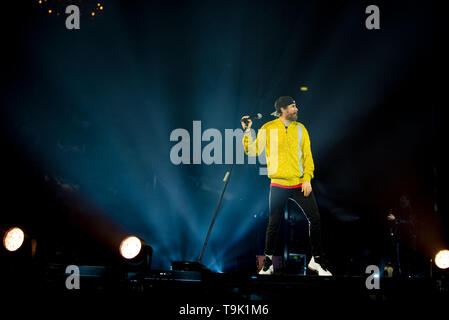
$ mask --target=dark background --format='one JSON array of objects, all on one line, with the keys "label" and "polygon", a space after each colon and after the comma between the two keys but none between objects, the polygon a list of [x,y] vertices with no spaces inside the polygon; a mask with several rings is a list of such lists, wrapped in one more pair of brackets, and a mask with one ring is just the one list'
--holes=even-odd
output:
[{"label": "dark background", "polygon": [[[137,234],[154,248],[153,268],[167,269],[173,260],[195,260],[199,253],[223,184],[222,179],[229,165],[221,164],[173,165],[170,161],[170,133],[177,128],[184,128],[192,134],[192,121],[201,120],[202,130],[215,127],[224,135],[224,129],[238,128],[241,115],[262,112],[263,118],[256,127],[271,119],[275,99],[281,95],[293,95],[299,107],[299,119],[309,131],[316,169],[312,184],[321,210],[325,246],[339,274],[358,274],[368,263],[380,264],[390,252],[385,217],[388,209],[397,207],[401,192],[409,193],[418,224],[417,249],[423,261],[447,245],[447,204],[442,188],[444,141],[443,103],[439,96],[445,89],[435,80],[442,76],[441,61],[436,54],[436,5],[430,2],[402,1],[369,3],[365,1],[236,1],[216,2],[187,1],[103,1],[104,10],[98,11],[96,1],[28,1],[6,4],[1,24],[2,58],[1,135],[3,179],[1,225],[21,225],[40,242],[49,258],[59,252],[63,259],[91,264],[108,262],[125,234]],[[260,254],[268,203],[269,179],[258,174],[259,165],[235,165],[203,262],[215,272],[248,267],[255,254]],[[308,253],[306,224],[303,217],[292,208],[298,250]],[[64,8],[71,3],[79,5],[82,14],[80,30],[66,30]],[[380,7],[381,30],[367,30],[365,8],[372,3]],[[309,91],[300,91],[300,86],[307,86]]]}]

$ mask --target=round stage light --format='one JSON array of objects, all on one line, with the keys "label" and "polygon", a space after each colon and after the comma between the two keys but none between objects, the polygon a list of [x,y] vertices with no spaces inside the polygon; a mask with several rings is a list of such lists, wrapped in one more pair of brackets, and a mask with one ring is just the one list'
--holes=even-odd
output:
[{"label": "round stage light", "polygon": [[140,252],[142,248],[142,243],[140,239],[135,236],[129,236],[122,241],[120,245],[120,253],[122,257],[129,260],[135,258]]},{"label": "round stage light", "polygon": [[3,244],[6,249],[7,250],[12,252],[18,250],[22,245],[24,241],[24,233],[21,229],[17,227],[13,227],[8,230],[4,235],[3,240]]},{"label": "round stage light", "polygon": [[435,256],[435,263],[437,267],[441,269],[445,269],[449,268],[449,250],[440,250]]}]

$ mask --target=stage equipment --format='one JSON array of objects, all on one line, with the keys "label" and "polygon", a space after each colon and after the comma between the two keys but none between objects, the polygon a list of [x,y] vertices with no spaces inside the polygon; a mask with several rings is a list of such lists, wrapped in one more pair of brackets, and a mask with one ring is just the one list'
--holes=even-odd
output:
[{"label": "stage equipment", "polygon": [[11,228],[5,232],[3,239],[3,245],[5,249],[11,252],[17,251],[22,245],[24,241],[25,235],[23,231],[18,227],[13,227]]},{"label": "stage equipment", "polygon": [[435,263],[438,268],[443,269],[448,269],[449,267],[449,250],[440,250],[435,256]]},{"label": "stage equipment", "polygon": [[127,236],[121,243],[119,249],[120,253],[122,257],[122,262],[126,269],[130,271],[142,271],[149,270],[151,266],[152,253],[153,253],[152,247],[148,245],[141,239],[135,236]]},{"label": "stage equipment", "polygon": [[[224,185],[219,198],[212,220],[205,239],[201,252],[196,262],[184,261],[176,261],[172,262],[171,270],[176,270],[185,271],[212,272],[201,263],[208,241],[216,219],[223,197],[230,178],[235,161],[233,161],[229,169],[226,173],[223,179]],[[259,113],[255,116],[251,117],[252,121],[253,120],[262,118],[262,114]]]}]

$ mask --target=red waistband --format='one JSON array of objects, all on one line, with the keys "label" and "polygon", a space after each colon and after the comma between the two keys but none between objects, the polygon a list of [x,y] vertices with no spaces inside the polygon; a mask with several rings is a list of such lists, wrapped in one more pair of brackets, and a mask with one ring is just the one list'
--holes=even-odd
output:
[{"label": "red waistband", "polygon": [[302,183],[297,185],[291,186],[286,186],[274,183],[271,183],[270,186],[272,186],[288,189],[298,188],[302,186]]}]

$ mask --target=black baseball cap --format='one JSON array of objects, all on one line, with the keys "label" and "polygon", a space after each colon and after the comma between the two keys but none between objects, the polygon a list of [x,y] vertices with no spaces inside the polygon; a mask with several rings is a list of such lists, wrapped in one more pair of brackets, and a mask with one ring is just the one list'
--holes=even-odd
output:
[{"label": "black baseball cap", "polygon": [[289,105],[294,104],[296,103],[294,99],[292,97],[288,96],[280,96],[275,102],[274,106],[276,111],[271,115],[280,116],[282,113],[281,108],[284,108],[288,106]]}]

